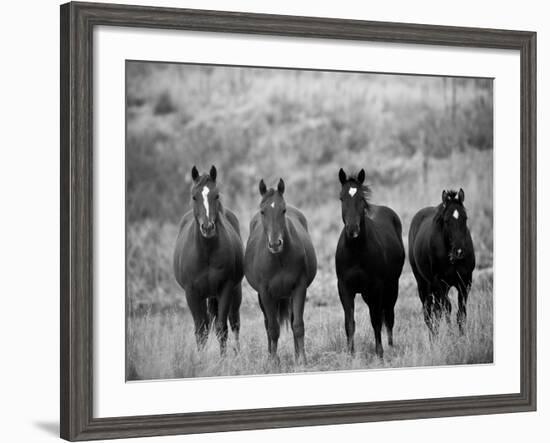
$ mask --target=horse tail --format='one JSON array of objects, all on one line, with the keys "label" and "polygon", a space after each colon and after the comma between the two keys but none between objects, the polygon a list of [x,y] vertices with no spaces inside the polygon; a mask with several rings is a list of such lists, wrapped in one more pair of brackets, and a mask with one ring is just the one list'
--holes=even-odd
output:
[{"label": "horse tail", "polygon": [[207,306],[209,323],[210,323],[214,322],[217,316],[218,310],[218,301],[216,297],[209,297],[207,301]]},{"label": "horse tail", "polygon": [[291,315],[291,300],[288,298],[283,298],[279,300],[278,307],[278,316],[279,324],[282,325],[284,324],[287,328],[289,323]]}]

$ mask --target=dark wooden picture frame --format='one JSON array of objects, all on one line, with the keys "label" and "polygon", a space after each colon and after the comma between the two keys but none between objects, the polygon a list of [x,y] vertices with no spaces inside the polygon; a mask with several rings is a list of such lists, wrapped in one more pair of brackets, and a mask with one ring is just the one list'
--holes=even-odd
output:
[{"label": "dark wooden picture frame", "polygon": [[[469,28],[226,12],[81,3],[70,3],[61,6],[61,113],[60,120],[61,142],[61,304],[61,379],[61,437],[68,440],[83,440],[318,425],[528,411],[536,410],[536,32]],[[160,415],[97,418],[93,417],[93,172],[93,105],[92,101],[93,29],[99,25],[114,26],[239,33],[283,36],[422,44],[483,48],[512,49],[520,52],[521,76],[521,209],[520,376],[520,393],[378,402]]]}]

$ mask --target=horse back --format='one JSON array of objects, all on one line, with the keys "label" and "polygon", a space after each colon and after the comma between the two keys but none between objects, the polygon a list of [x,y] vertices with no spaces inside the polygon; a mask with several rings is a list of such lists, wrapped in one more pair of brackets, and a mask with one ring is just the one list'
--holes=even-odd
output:
[{"label": "horse back", "polygon": [[297,235],[297,239],[292,239],[293,242],[297,244],[301,244],[303,248],[305,256],[306,276],[307,286],[309,286],[315,277],[317,269],[317,261],[315,252],[311,238],[309,234],[307,220],[303,213],[296,208],[287,205],[287,217],[292,225]]},{"label": "horse back", "polygon": [[381,241],[381,246],[385,251],[389,261],[393,262],[397,265],[400,265],[400,272],[404,263],[405,254],[402,236],[402,224],[400,219],[396,212],[387,206],[375,205],[371,205],[371,209],[369,217],[374,223]]},{"label": "horse back", "polygon": [[414,216],[411,222],[408,238],[409,260],[415,273],[420,274],[427,278],[428,268],[431,268],[430,245],[430,238],[432,235],[432,230],[433,218],[436,212],[436,207],[425,207],[417,212]]},{"label": "horse back", "polygon": [[227,219],[237,234],[239,238],[241,238],[240,229],[240,225],[237,217],[232,211],[228,209],[224,209],[224,212]]},{"label": "horse back", "polygon": [[409,231],[409,250],[414,243],[422,227],[423,235],[427,235],[428,226],[431,222],[436,212],[436,207],[425,207],[417,212],[412,219]]}]

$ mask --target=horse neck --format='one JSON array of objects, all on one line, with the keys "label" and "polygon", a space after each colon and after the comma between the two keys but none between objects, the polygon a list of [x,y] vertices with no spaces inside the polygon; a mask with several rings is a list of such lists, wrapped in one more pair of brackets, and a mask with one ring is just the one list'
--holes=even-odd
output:
[{"label": "horse neck", "polygon": [[436,214],[432,220],[432,228],[430,234],[430,242],[440,244],[444,246],[445,250],[449,249],[446,244],[444,228],[438,220]]},{"label": "horse neck", "polygon": [[283,230],[283,239],[286,244],[291,244],[291,231],[290,227],[291,221],[285,214],[285,218]]},{"label": "horse neck", "polygon": [[372,237],[372,231],[374,227],[371,220],[367,216],[365,212],[361,218],[360,225],[360,229],[359,236],[353,239],[346,236],[346,241],[353,247],[359,247],[364,248],[364,244]]},{"label": "horse neck", "polygon": [[219,242],[220,236],[225,229],[225,227],[221,217],[223,217],[223,213],[219,212],[215,223],[216,227],[216,235],[212,238],[207,238],[203,237],[200,231],[199,223],[195,218],[194,225],[195,239],[198,245],[202,245],[202,250],[209,252],[213,251],[215,249],[219,246]]}]

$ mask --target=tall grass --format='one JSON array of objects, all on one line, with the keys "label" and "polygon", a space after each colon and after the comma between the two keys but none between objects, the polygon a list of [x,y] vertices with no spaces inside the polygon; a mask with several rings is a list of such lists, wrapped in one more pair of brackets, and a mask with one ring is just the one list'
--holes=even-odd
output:
[{"label": "tall grass", "polygon": [[[423,320],[421,305],[410,273],[401,279],[400,295],[396,307],[396,322],[394,330],[395,347],[388,347],[384,339],[385,352],[383,361],[375,356],[373,333],[366,304],[358,297],[356,301],[356,354],[352,357],[346,351],[343,315],[335,288],[330,296],[319,295],[320,284],[312,287],[305,311],[307,365],[295,365],[291,329],[282,329],[279,345],[280,365],[275,365],[267,357],[267,343],[262,314],[257,304],[257,298],[246,283],[241,312],[242,321],[240,351],[236,351],[234,336],[230,335],[226,358],[220,358],[218,343],[215,334],[211,334],[204,350],[200,352],[196,348],[191,315],[187,310],[175,309],[130,316],[128,324],[127,373],[130,380],[282,373],[406,367],[489,363],[493,361],[492,275],[489,271],[475,276],[468,307],[468,318],[465,336],[459,335],[454,314],[450,326],[442,321],[440,333],[435,340],[431,340]],[[451,297],[453,301],[453,312],[456,313],[456,297]],[[330,291],[323,285],[323,291]]]}]

